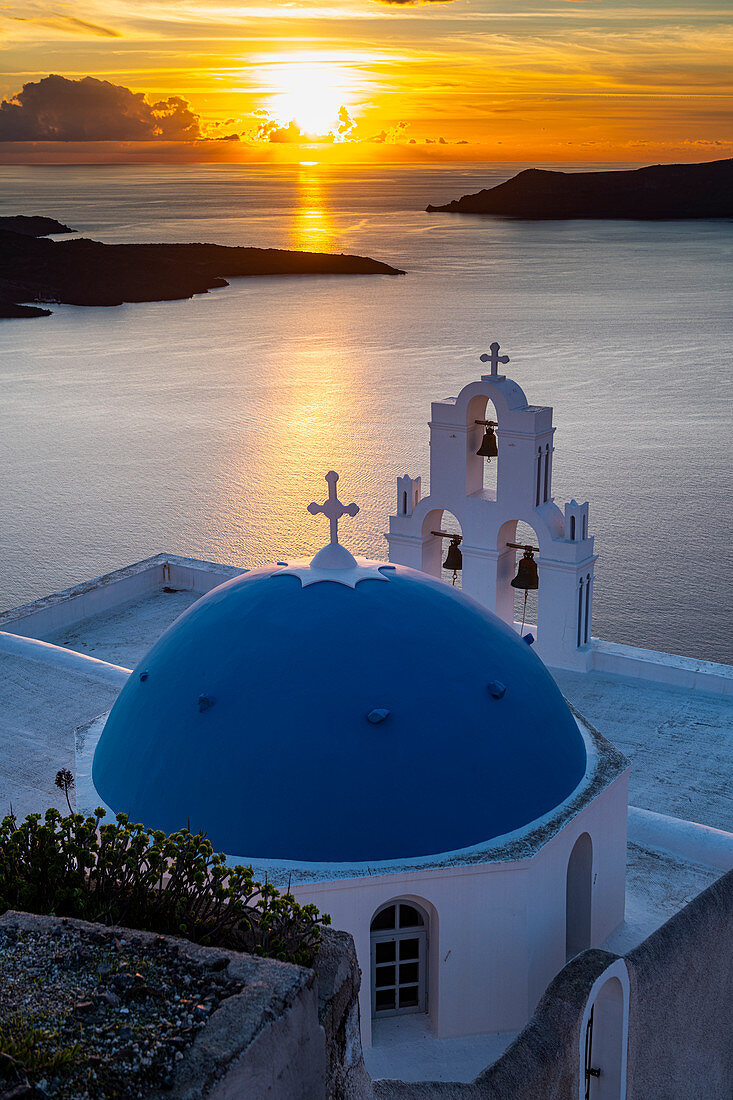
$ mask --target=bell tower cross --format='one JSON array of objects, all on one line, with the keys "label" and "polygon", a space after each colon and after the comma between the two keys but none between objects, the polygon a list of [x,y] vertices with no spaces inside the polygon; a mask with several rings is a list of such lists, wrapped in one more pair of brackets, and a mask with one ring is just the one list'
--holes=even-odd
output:
[{"label": "bell tower cross", "polygon": [[503,380],[506,376],[498,374],[498,368],[499,364],[506,365],[510,360],[509,355],[499,355],[500,344],[495,341],[490,344],[490,354],[484,353],[480,356],[481,363],[490,363],[490,375],[486,376],[482,376],[482,380],[486,380],[491,379],[497,381]]}]

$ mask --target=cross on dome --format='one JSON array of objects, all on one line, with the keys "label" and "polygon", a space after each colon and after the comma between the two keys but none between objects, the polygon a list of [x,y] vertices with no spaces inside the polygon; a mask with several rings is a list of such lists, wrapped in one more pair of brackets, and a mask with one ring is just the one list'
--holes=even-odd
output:
[{"label": "cross on dome", "polygon": [[498,368],[499,364],[507,364],[510,360],[509,355],[499,355],[500,344],[495,341],[490,344],[490,354],[484,353],[480,356],[481,363],[489,363],[491,368],[489,376],[482,376],[482,380],[486,380],[490,378],[497,380],[503,380],[505,376],[498,374]]},{"label": "cross on dome", "polygon": [[330,541],[332,545],[338,545],[338,521],[344,515],[355,517],[360,510],[358,505],[354,503],[345,506],[337,499],[336,484],[339,479],[338,473],[330,470],[325,476],[329,489],[328,499],[322,504],[312,503],[308,505],[307,510],[314,516],[320,513],[324,514],[329,520],[330,526]]},{"label": "cross on dome", "polygon": [[382,562],[355,558],[338,540],[338,521],[343,515],[356,516],[360,510],[357,504],[344,505],[338,500],[336,486],[339,476],[335,471],[329,471],[325,476],[329,489],[328,499],[321,505],[314,501],[306,507],[311,515],[324,514],[330,521],[330,541],[308,563],[302,560],[286,564],[281,575],[297,576],[304,587],[323,581],[334,581],[353,588],[362,580],[371,579],[385,581],[389,578],[381,571],[395,568]]}]

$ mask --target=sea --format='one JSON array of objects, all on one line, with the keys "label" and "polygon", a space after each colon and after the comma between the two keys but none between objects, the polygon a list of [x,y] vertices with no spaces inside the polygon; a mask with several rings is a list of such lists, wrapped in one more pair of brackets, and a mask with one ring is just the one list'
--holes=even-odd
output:
[{"label": "sea", "polygon": [[355,553],[386,558],[385,530],[396,505],[396,476],[420,474],[429,490],[429,402],[451,396],[484,371],[478,357],[496,339],[512,360],[506,369],[533,403],[555,407],[554,500],[588,500],[597,554],[593,633],[605,639],[717,661],[733,662],[729,609],[731,566],[731,347],[733,343],[733,221],[665,222],[530,222],[424,212],[426,207],[502,182],[523,165],[337,167],[304,163],[293,166],[42,166],[0,168],[0,213],[46,214],[104,242],[205,242],[362,254],[404,269],[406,276],[244,279],[190,300],[94,308],[56,306],[48,319],[0,321],[0,610],[164,551],[249,567],[315,552],[326,539],[325,523],[306,512],[309,501],[325,499],[325,471],[338,470],[341,499],[359,503],[360,515],[343,521],[343,539]]}]

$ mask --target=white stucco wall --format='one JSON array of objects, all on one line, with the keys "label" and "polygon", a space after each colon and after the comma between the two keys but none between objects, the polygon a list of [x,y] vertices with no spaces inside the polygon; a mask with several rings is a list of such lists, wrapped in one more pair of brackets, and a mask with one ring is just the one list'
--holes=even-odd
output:
[{"label": "white stucco wall", "polygon": [[334,927],[348,931],[354,938],[363,981],[360,1001],[363,1044],[371,1046],[371,994],[370,925],[373,914],[382,904],[400,898],[416,901],[429,913],[428,1013],[436,1036],[443,1038],[519,1029],[526,1023],[548,982],[565,963],[566,868],[575,840],[586,831],[593,841],[592,943],[588,946],[599,946],[624,917],[626,820],[628,772],[624,772],[577,814],[530,859],[429,869],[293,885],[293,892],[301,903],[311,902],[330,914]]}]

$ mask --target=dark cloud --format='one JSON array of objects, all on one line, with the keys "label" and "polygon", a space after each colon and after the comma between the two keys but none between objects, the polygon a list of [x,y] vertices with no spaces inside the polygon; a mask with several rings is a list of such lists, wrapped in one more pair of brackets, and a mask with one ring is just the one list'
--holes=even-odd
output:
[{"label": "dark cloud", "polygon": [[42,16],[19,16],[11,15],[7,17],[18,22],[32,23],[75,33],[80,31],[88,33],[94,36],[113,38],[122,37],[118,31],[101,25],[83,20],[76,17],[55,12],[50,12]]},{"label": "dark cloud", "polygon": [[364,140],[370,143],[383,144],[393,144],[405,141],[405,133],[409,124],[405,121],[400,121],[393,127],[388,130],[383,130],[379,133]]},{"label": "dark cloud", "polygon": [[378,3],[390,6],[417,6],[422,4],[435,3],[445,3],[452,2],[452,0],[376,0]]},{"label": "dark cloud", "polygon": [[128,88],[90,77],[75,81],[56,75],[51,75],[35,83],[27,83],[17,95],[0,103],[0,141],[92,141],[119,140],[141,141],[150,140],[185,141],[196,140],[202,136],[199,117],[193,112],[185,99],[175,96],[150,104],[143,93],[134,93]]}]

